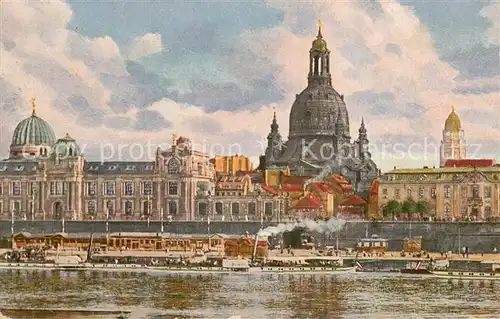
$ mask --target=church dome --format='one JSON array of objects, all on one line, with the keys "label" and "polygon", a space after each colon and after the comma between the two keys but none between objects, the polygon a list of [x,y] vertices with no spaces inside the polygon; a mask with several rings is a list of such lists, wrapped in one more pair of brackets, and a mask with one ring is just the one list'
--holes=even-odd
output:
[{"label": "church dome", "polygon": [[36,115],[34,109],[31,116],[21,121],[17,126],[14,131],[12,139],[12,146],[35,145],[41,145],[52,146],[56,140],[55,135],[50,125],[45,121]]},{"label": "church dome", "polygon": [[348,113],[344,99],[333,87],[331,82],[330,65],[330,53],[327,49],[326,41],[323,38],[320,24],[316,38],[312,43],[312,48],[310,49],[309,62],[308,85],[301,93],[297,95],[290,112],[289,137],[299,137],[323,135],[324,136],[349,136],[349,122]]},{"label": "church dome", "polygon": [[79,147],[74,139],[67,133],[66,133],[65,137],[58,139],[53,148],[53,154],[56,156],[60,158],[65,158],[69,157],[80,156],[80,151]]},{"label": "church dome", "polygon": [[461,121],[457,114],[455,113],[455,109],[456,108],[452,107],[452,110],[445,122],[445,131],[450,132],[457,133],[461,131]]}]

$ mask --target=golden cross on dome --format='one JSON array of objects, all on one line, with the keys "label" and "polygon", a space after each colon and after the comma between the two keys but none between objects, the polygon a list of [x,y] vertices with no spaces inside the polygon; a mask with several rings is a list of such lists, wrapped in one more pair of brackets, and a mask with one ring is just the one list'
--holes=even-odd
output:
[{"label": "golden cross on dome", "polygon": [[321,19],[318,19],[317,22],[318,27],[318,31],[317,38],[322,38],[322,29],[323,23]]},{"label": "golden cross on dome", "polygon": [[178,134],[174,133],[172,135],[172,145],[175,145],[177,140],[177,135]]},{"label": "golden cross on dome", "polygon": [[451,104],[452,112],[455,112],[455,107],[456,106],[452,105]]},{"label": "golden cross on dome", "polygon": [[30,100],[30,101],[32,105],[32,113],[34,116],[36,109],[36,103],[35,105],[36,98],[34,97],[33,96]]}]

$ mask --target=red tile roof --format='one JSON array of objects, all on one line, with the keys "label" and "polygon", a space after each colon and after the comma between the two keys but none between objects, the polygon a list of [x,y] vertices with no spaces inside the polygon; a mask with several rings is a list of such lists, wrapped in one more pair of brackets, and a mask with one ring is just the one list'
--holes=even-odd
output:
[{"label": "red tile roof", "polygon": [[314,183],[314,186],[318,188],[322,191],[330,193],[333,193],[332,189],[329,188],[321,183]]},{"label": "red tile roof", "polygon": [[282,191],[285,192],[303,192],[303,187],[299,186],[289,186],[291,187],[286,187],[282,188]]},{"label": "red tile roof", "polygon": [[458,160],[450,159],[445,162],[444,168],[445,167],[488,167],[495,166],[497,162],[493,159],[460,159]]},{"label": "red tile roof", "polygon": [[262,185],[261,184],[262,189],[274,195],[276,195],[278,193],[277,190],[276,190],[272,187],[266,184]]},{"label": "red tile roof", "polygon": [[284,176],[283,180],[283,184],[286,185],[292,186],[303,185],[305,181],[311,178],[313,178],[309,176]]},{"label": "red tile roof", "polygon": [[320,200],[313,195],[312,194],[308,194],[308,195],[300,199],[292,208],[293,209],[318,209],[322,207],[322,204]]},{"label": "red tile roof", "polygon": [[349,184],[349,183],[344,177],[337,175],[332,175],[331,178],[332,179],[336,181],[337,183],[344,184]]},{"label": "red tile roof", "polygon": [[341,203],[341,205],[350,206],[354,206],[365,205],[366,203],[366,201],[364,199],[357,195],[351,195],[343,200]]}]

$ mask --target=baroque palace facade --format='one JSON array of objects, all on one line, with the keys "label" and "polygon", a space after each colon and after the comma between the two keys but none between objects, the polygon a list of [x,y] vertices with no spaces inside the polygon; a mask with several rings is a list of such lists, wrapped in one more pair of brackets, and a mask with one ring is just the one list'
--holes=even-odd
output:
[{"label": "baroque palace facade", "polygon": [[[247,157],[229,156],[210,159],[208,155],[194,150],[188,138],[174,136],[169,150],[158,149],[153,162],[95,162],[86,160],[77,143],[69,134],[57,140],[50,124],[36,115],[34,99],[32,114],[17,125],[13,134],[9,158],[0,162],[0,219],[50,220],[69,219],[73,220],[114,219],[125,220],[158,219],[181,220],[279,220],[297,216],[322,217],[343,214],[362,218],[366,201],[354,193],[367,190],[379,172],[369,153],[367,133],[364,123],[360,126],[358,139],[352,143],[349,131],[349,118],[343,97],[331,86],[329,51],[320,29],[310,51],[308,86],[297,98],[291,110],[289,141],[282,143],[275,117],[271,126],[266,154],[260,158],[263,162],[255,171]],[[322,154],[329,148],[329,154]],[[302,141],[307,141],[304,149]]]},{"label": "baroque palace facade", "polygon": [[385,206],[391,201],[403,202],[409,199],[427,202],[429,210],[427,214],[439,219],[452,220],[487,220],[500,218],[500,165],[493,160],[483,159],[466,159],[466,146],[461,122],[453,107],[451,112],[445,122],[443,133],[443,139],[441,143],[440,168],[400,169],[395,169],[382,175],[378,180],[378,214],[382,213]]},{"label": "baroque palace facade", "polygon": [[320,182],[309,182],[314,176],[290,176],[290,170],[275,169],[253,170],[247,157],[229,156],[210,159],[208,155],[192,149],[192,143],[188,138],[173,136],[172,145],[168,150],[157,149],[155,161],[146,162],[108,162],[86,161],[75,139],[68,134],[56,140],[55,135],[50,125],[36,114],[34,100],[32,115],[18,124],[13,134],[9,158],[0,162],[0,220],[101,220],[105,219],[122,220],[235,220],[273,220],[278,221],[299,216],[327,217],[337,213],[360,217],[366,202],[354,193],[353,188],[348,181],[340,176],[333,175]]}]

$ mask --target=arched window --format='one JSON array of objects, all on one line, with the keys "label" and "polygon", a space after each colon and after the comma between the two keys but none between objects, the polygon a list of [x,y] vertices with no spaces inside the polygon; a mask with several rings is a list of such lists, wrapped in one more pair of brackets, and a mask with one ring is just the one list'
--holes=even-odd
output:
[{"label": "arched window", "polygon": [[107,217],[113,217],[115,215],[114,202],[115,201],[107,201],[106,205],[107,211],[106,213]]},{"label": "arched window", "polygon": [[256,213],[256,203],[254,202],[249,202],[248,205],[248,214],[251,215],[255,215]]},{"label": "arched window", "polygon": [[238,202],[233,202],[231,205],[231,211],[232,215],[239,215],[240,211],[240,206]]},{"label": "arched window", "polygon": [[171,159],[170,161],[169,159],[167,170],[169,174],[179,174],[180,170],[180,162],[176,159]]},{"label": "arched window", "polygon": [[445,218],[449,218],[450,216],[450,205],[446,204],[444,208],[444,212]]},{"label": "arched window", "polygon": [[215,207],[215,211],[217,215],[222,215],[223,213],[223,203],[221,202],[216,202]]},{"label": "arched window", "polygon": [[87,211],[88,215],[95,217],[96,213],[96,202],[94,201],[89,201],[87,205]]},{"label": "arched window", "polygon": [[177,207],[177,202],[175,201],[169,201],[168,204],[168,211],[169,215],[176,216],[178,212]]},{"label": "arched window", "polygon": [[200,216],[204,216],[208,214],[208,204],[205,202],[200,202],[198,205],[198,213]]},{"label": "arched window", "polygon": [[273,216],[273,203],[271,202],[266,202],[265,205],[265,215],[271,216],[272,214]]},{"label": "arched window", "polygon": [[73,156],[73,149],[71,148],[69,148],[69,156]]},{"label": "arched window", "polygon": [[142,212],[144,216],[151,216],[151,202],[149,201],[144,201],[143,204],[143,212]]},{"label": "arched window", "polygon": [[125,202],[125,215],[128,216],[132,216],[133,212],[133,205],[132,201],[129,200]]},{"label": "arched window", "polygon": [[56,220],[62,219],[63,215],[63,210],[62,203],[60,202],[56,202],[54,205],[54,211],[53,213]]}]

